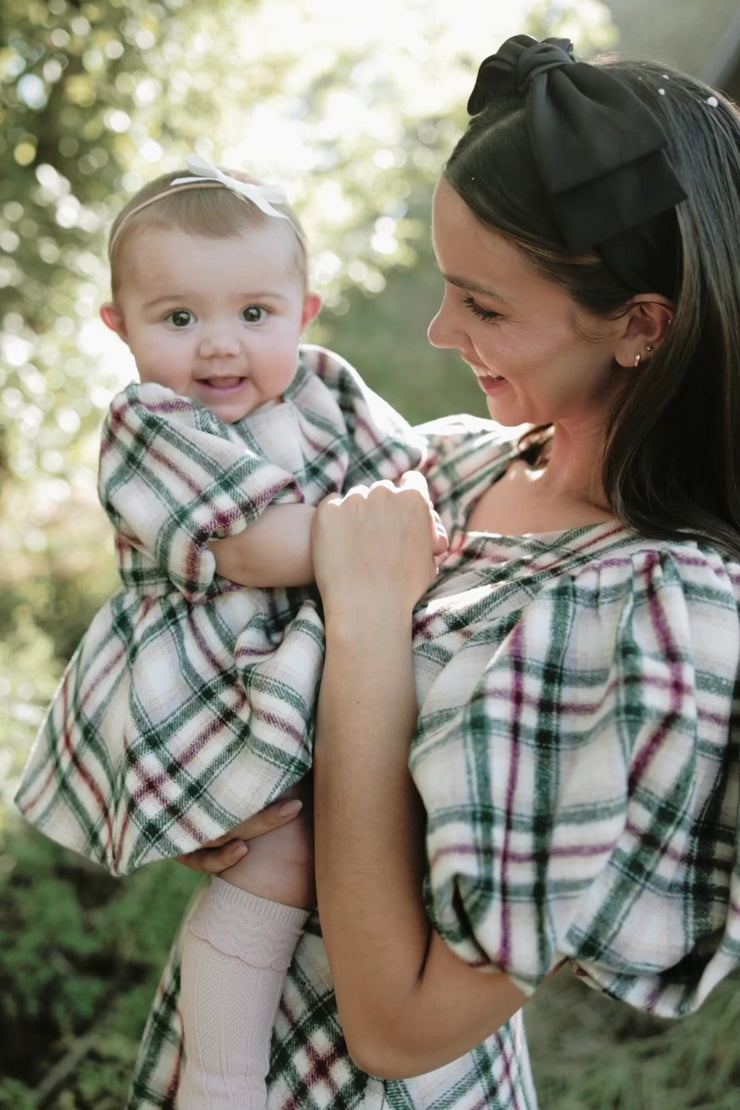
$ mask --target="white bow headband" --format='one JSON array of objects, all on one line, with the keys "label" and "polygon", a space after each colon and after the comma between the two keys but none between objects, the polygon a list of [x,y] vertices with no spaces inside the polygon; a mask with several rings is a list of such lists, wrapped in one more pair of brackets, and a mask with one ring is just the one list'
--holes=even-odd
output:
[{"label": "white bow headband", "polygon": [[109,254],[111,254],[116,243],[125,227],[135,215],[147,207],[185,187],[189,187],[217,184],[250,201],[264,213],[269,216],[290,219],[288,214],[275,208],[274,204],[287,204],[287,195],[277,186],[247,182],[229,176],[197,155],[189,155],[186,159],[187,167],[192,176],[188,177],[179,177],[172,180],[169,188],[143,201],[128,212],[115,229],[109,244]]},{"label": "white bow headband", "polygon": [[281,189],[275,186],[245,182],[227,175],[198,155],[189,155],[186,159],[187,168],[193,176],[176,178],[170,183],[172,187],[183,185],[198,185],[205,181],[217,182],[237,194],[253,202],[265,215],[288,219],[287,214],[273,207],[274,203],[287,204],[287,197]]}]

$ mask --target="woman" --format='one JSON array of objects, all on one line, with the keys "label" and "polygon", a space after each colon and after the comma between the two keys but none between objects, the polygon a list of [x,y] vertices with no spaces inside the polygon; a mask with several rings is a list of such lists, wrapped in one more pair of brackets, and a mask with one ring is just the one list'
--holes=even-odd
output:
[{"label": "woman", "polygon": [[[341,1026],[355,1067],[345,1053],[319,937],[310,929],[299,946],[274,1032],[270,1106],[535,1107],[519,1011],[527,998],[566,961],[593,986],[648,1011],[674,1017],[695,1009],[740,957],[736,852],[740,553],[738,397],[740,314],[740,128],[736,109],[703,85],[653,64],[574,63],[568,42],[516,36],[482,64],[469,105],[472,121],[446,166],[434,199],[434,243],[446,290],[429,339],[460,351],[485,391],[492,422],[460,417],[427,425],[429,493],[450,538],[430,539],[429,502],[417,476],[328,499],[314,524],[314,568],[324,607],[326,650],[315,749],[316,869],[319,907]],[[153,1021],[137,1079],[138,1105],[168,1105],[153,1095],[168,1075],[175,1090],[175,1053],[161,1055]],[[204,870],[224,865],[219,853],[199,860]]]}]

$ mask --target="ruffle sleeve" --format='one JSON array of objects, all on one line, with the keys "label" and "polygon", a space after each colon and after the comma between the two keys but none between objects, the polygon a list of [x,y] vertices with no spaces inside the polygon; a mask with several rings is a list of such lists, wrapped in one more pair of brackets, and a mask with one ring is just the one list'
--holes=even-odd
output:
[{"label": "ruffle sleeve", "polygon": [[[410,425],[403,416],[367,385],[354,367],[339,355],[322,347],[310,344],[301,346],[301,359],[306,368],[314,374],[327,389],[341,416],[348,458],[346,470],[337,486],[346,490],[355,484],[367,484],[380,479],[394,480],[406,471],[418,468],[424,461],[426,449],[425,438]],[[324,470],[331,462],[325,457],[319,461]],[[304,385],[304,379],[298,381],[298,389]],[[308,407],[315,407],[312,400]]]},{"label": "ruffle sleeve", "polygon": [[[644,1010],[671,1017],[695,1009],[718,981],[740,962],[740,870],[738,864],[738,665],[740,654],[738,567],[689,543],[610,559],[556,578],[527,602],[496,643],[487,643],[483,626],[471,629],[471,658],[485,658],[471,689],[454,710],[439,711],[449,692],[425,697],[410,764],[426,808],[433,918],[444,939],[468,963],[504,969],[525,992],[531,992],[564,957],[592,984]],[[463,688],[464,681],[442,671],[438,682]]]},{"label": "ruffle sleeve", "polygon": [[163,576],[191,602],[204,600],[215,573],[215,561],[207,541],[237,534],[274,501],[297,502],[303,499],[292,475],[269,461],[256,445],[236,436],[213,413],[155,383],[131,384],[113,399],[104,425],[99,464],[99,497],[119,536],[119,566],[127,586],[154,587]]},{"label": "ruffle sleeve", "polygon": [[424,440],[425,450],[421,468],[427,479],[431,500],[450,534],[457,527],[462,527],[470,507],[503,472],[516,452],[519,435],[525,426],[518,429],[505,428],[490,419],[468,414],[457,414],[436,419],[416,426],[415,431]]}]

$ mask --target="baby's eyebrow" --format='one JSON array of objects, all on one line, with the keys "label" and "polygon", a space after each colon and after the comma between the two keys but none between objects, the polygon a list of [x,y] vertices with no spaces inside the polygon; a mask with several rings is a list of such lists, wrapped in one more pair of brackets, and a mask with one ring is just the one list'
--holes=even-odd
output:
[{"label": "baby's eyebrow", "polygon": [[155,308],[161,304],[168,304],[173,302],[184,303],[190,298],[190,295],[175,291],[175,292],[164,294],[145,302],[146,306],[151,308]]},{"label": "baby's eyebrow", "polygon": [[[153,298],[144,302],[145,307],[149,309],[156,309],[161,306],[174,304],[185,306],[190,302],[195,301],[197,294],[192,291],[182,292],[176,290]],[[269,299],[274,301],[287,302],[289,296],[278,290],[263,289],[229,294],[229,298],[244,304],[256,301]]]},{"label": "baby's eyebrow", "polygon": [[285,301],[289,299],[284,293],[276,290],[263,290],[259,291],[252,291],[238,294],[239,299],[246,300],[271,299]]}]

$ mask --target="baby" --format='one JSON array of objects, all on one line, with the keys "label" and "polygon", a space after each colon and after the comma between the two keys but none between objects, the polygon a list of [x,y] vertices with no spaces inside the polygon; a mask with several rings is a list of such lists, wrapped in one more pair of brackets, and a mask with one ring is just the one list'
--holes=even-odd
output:
[{"label": "baby", "polygon": [[[29,759],[16,800],[25,817],[47,835],[122,876],[148,862],[188,853],[223,836],[280,795],[309,797],[313,715],[323,656],[323,628],[313,584],[309,534],[314,507],[324,496],[359,483],[396,478],[422,461],[423,446],[406,422],[364,384],[349,364],[321,347],[300,344],[301,335],[320,310],[320,297],[309,289],[305,235],[280,190],[191,157],[186,170],[161,176],[133,196],[113,224],[109,244],[113,299],[100,310],[103,320],[131,349],[140,379],[114,398],[103,428],[98,493],[113,526],[122,588],[96,615],[61,680]],[[270,1034],[290,957],[313,900],[309,816],[278,833],[280,868],[267,841],[250,852],[249,881],[238,863],[206,885],[184,940],[182,983],[186,1061],[178,1108],[264,1107]]]}]

